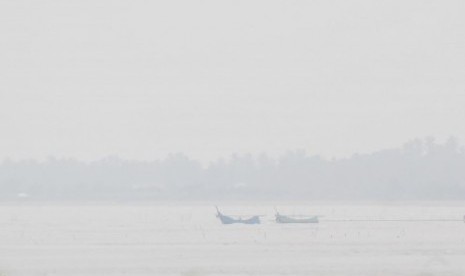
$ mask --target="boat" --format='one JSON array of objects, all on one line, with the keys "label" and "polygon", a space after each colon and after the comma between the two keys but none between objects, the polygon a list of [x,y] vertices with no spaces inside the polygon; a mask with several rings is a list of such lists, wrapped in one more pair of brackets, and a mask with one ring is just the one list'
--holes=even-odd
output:
[{"label": "boat", "polygon": [[254,216],[244,219],[240,217],[237,218],[229,216],[223,214],[219,211],[218,207],[215,206],[217,211],[217,215],[216,215],[220,220],[222,224],[260,224],[260,217],[258,216]]},{"label": "boat", "polygon": [[282,215],[276,210],[275,218],[277,223],[319,223],[319,221],[318,216],[300,216],[298,217],[294,216]]}]

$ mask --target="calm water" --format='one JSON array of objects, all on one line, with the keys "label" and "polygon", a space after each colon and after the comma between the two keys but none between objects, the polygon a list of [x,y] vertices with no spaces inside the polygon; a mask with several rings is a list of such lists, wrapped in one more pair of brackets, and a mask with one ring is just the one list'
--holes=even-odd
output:
[{"label": "calm water", "polygon": [[[225,214],[249,215],[258,214],[263,215],[261,225],[221,225],[215,215],[215,209],[209,203],[181,204],[170,203],[154,205],[144,204],[4,204],[0,206],[0,275],[194,275],[433,275],[465,275],[465,223],[460,221],[465,213],[465,203],[447,203],[359,204],[338,203],[298,204],[225,204],[220,207]],[[274,206],[278,206],[281,213],[294,214],[316,214],[322,216],[320,224],[298,225],[280,225],[273,222]],[[393,220],[423,219],[432,221],[375,221],[384,219]],[[433,221],[443,219],[452,221]]]}]

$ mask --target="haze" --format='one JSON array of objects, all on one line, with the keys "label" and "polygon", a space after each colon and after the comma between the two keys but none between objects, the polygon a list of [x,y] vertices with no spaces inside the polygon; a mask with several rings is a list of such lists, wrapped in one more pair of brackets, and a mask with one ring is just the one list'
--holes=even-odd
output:
[{"label": "haze", "polygon": [[235,153],[281,153],[289,149],[304,149],[310,154],[339,157],[397,146],[415,137],[434,136],[443,140],[450,135],[465,137],[465,126],[461,118],[465,118],[465,37],[463,33],[465,6],[463,1],[245,1],[15,1],[0,2],[0,157],[44,159],[51,155],[76,157],[81,160],[94,160],[110,155],[139,160],[162,158],[172,152],[182,152],[198,160],[208,161]]}]

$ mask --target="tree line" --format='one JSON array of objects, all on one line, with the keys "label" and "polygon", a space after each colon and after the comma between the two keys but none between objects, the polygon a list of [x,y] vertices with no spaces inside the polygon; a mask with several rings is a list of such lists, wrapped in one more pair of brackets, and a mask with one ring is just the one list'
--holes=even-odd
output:
[{"label": "tree line", "polygon": [[274,159],[266,154],[254,155],[233,155],[226,159],[220,159],[205,166],[183,154],[172,154],[163,160],[153,161],[130,161],[115,157],[109,157],[95,162],[87,163],[72,159],[61,159],[51,158],[43,162],[32,160],[13,161],[6,158],[0,165],[0,198],[4,200],[214,200],[398,200],[450,200],[465,199],[465,150],[460,146],[455,138],[449,138],[445,143],[436,143],[433,138],[413,140],[397,148],[378,151],[370,154],[356,154],[348,158],[338,159],[330,159],[309,155],[303,150],[290,151]]}]

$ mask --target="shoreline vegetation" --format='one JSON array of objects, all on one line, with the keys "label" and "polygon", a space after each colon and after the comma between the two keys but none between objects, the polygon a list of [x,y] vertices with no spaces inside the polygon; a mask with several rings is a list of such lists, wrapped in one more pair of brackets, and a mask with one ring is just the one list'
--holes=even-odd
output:
[{"label": "shoreline vegetation", "polygon": [[233,155],[228,159],[220,159],[205,166],[183,154],[173,154],[163,160],[149,162],[145,161],[130,161],[115,157],[109,157],[95,162],[87,163],[72,159],[63,159],[51,158],[43,162],[28,160],[14,161],[7,159],[0,163],[0,199],[4,202],[79,201],[83,202],[180,201],[252,201],[256,200],[265,201],[371,201],[452,201],[465,199],[465,151],[453,137],[442,143],[436,143],[433,138],[413,140],[398,148],[379,151],[371,154],[355,154],[349,158],[328,160],[317,156],[311,156],[302,150],[289,151],[277,158],[272,158],[264,154],[258,156],[246,155]]}]

